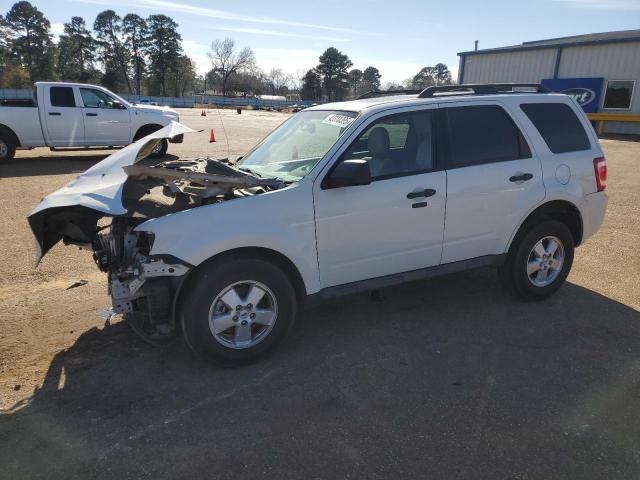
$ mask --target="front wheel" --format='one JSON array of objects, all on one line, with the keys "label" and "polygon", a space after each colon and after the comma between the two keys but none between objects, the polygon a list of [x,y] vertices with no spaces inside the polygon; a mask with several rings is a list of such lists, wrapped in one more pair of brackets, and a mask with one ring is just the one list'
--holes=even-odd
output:
[{"label": "front wheel", "polygon": [[294,323],[297,303],[294,289],[288,277],[275,265],[263,259],[247,259],[231,258],[203,265],[190,282],[191,287],[182,304],[183,308],[181,313],[183,334],[188,345],[195,351],[224,366],[232,366],[250,362],[265,354],[281,341]]},{"label": "front wheel", "polygon": [[154,147],[149,155],[150,157],[155,158],[159,158],[164,157],[168,149],[168,140],[166,139],[161,139],[159,143]]},{"label": "front wheel", "polygon": [[516,239],[509,252],[505,264],[499,267],[499,276],[502,283],[507,289],[517,297],[524,300],[540,300],[546,298],[556,292],[564,282],[571,268],[574,254],[574,240],[570,231],[563,223],[553,220],[546,220],[532,228],[525,234]]}]

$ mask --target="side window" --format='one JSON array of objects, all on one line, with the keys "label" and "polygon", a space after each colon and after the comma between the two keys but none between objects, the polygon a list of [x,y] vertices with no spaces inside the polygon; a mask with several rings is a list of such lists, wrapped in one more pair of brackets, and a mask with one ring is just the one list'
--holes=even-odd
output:
[{"label": "side window", "polygon": [[72,87],[55,87],[51,86],[50,89],[50,101],[52,106],[57,107],[74,107],[76,106]]},{"label": "side window", "polygon": [[521,108],[534,125],[546,143],[551,152],[558,153],[587,150],[591,148],[589,140],[584,128],[574,112],[568,105],[561,103],[533,103],[529,104],[522,104]]},{"label": "side window", "polygon": [[85,107],[94,108],[114,108],[114,99],[110,96],[101,91],[93,89],[87,88],[80,88],[81,96]]},{"label": "side window", "polygon": [[435,166],[434,157],[434,141],[435,137],[432,118],[433,110],[392,115],[373,122],[350,146],[341,158],[341,162],[348,159],[367,159],[371,170],[372,180],[387,178],[432,170]]},{"label": "side window", "polygon": [[449,130],[450,148],[450,167],[454,168],[503,161],[513,160],[532,157],[530,150],[520,131],[508,114],[498,105],[483,105],[481,106],[468,106],[446,109]]}]

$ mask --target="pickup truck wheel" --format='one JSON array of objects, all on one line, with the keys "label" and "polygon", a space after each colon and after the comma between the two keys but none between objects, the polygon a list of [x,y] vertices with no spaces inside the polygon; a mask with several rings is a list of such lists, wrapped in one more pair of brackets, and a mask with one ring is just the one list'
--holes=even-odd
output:
[{"label": "pickup truck wheel", "polygon": [[14,158],[16,147],[13,142],[5,137],[0,136],[0,162],[10,160]]},{"label": "pickup truck wheel", "polygon": [[149,156],[153,158],[158,158],[163,157],[166,153],[168,149],[168,140],[166,139],[162,139],[158,144],[151,152]]},{"label": "pickup truck wheel", "polygon": [[247,363],[265,354],[281,341],[294,323],[297,303],[294,288],[285,274],[270,262],[260,259],[236,259],[210,263],[195,273],[196,278],[190,283],[193,287],[182,303],[183,307],[181,314],[182,328],[186,342],[196,352],[223,366],[234,366]]},{"label": "pickup truck wheel", "polygon": [[541,300],[555,293],[564,282],[571,268],[574,255],[574,241],[570,231],[563,223],[553,220],[547,220],[532,228],[512,245],[506,261],[499,269],[499,276],[502,283],[509,291],[517,297],[524,300]]}]

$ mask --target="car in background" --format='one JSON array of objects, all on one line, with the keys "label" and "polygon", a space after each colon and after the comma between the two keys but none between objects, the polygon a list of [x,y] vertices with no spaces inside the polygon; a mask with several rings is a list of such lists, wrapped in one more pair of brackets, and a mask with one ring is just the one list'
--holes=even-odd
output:
[{"label": "car in background", "polygon": [[[16,150],[22,148],[49,147],[53,150],[67,148],[97,148],[126,146],[175,121],[179,121],[179,114],[170,108],[147,105],[135,105],[102,87],[94,85],[58,82],[37,82],[34,86],[32,100],[18,100],[0,102],[0,162],[13,158]],[[161,156],[166,153],[169,141],[180,142],[182,137],[171,139],[163,139],[155,148],[151,155]]]}]

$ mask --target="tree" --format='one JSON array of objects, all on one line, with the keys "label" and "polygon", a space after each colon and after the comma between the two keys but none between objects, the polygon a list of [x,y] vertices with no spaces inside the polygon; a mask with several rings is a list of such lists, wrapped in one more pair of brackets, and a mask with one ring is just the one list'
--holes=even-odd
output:
[{"label": "tree", "polygon": [[398,84],[394,82],[387,82],[382,88],[382,90],[387,91],[391,91],[402,90],[403,86]]},{"label": "tree", "polygon": [[439,63],[434,66],[435,73],[436,85],[447,85],[452,83],[452,75],[447,66],[443,63]]},{"label": "tree", "polygon": [[134,14],[128,14],[123,18],[122,25],[122,31],[124,35],[124,44],[129,53],[130,61],[132,66],[135,89],[135,94],[142,95],[142,81],[145,70],[145,52],[148,47],[148,27],[146,21],[138,15]]},{"label": "tree", "polygon": [[9,30],[13,33],[14,37],[11,42],[11,50],[14,56],[27,70],[31,82],[42,80],[50,80],[54,78],[54,46],[51,39],[50,28],[50,23],[39,10],[27,1],[21,1],[14,4],[6,16],[6,24]]},{"label": "tree", "polygon": [[178,24],[168,17],[164,15],[152,15],[147,18],[147,23],[149,31],[147,51],[150,62],[149,69],[151,73],[151,79],[150,86],[153,92],[162,95],[166,95],[167,87],[167,77],[174,67],[176,62],[180,56],[182,50],[180,45],[181,37],[177,30]]},{"label": "tree", "polygon": [[286,93],[287,85],[289,80],[282,70],[283,69],[275,68],[270,70],[267,79],[270,87],[273,94],[281,94]]},{"label": "tree", "polygon": [[348,81],[351,88],[353,92],[354,96],[357,96],[359,91],[363,75],[362,71],[358,69],[352,69],[348,74]]},{"label": "tree", "polygon": [[321,98],[322,90],[321,77],[315,69],[309,69],[303,77],[301,91],[301,96],[303,100],[318,100]]},{"label": "tree", "polygon": [[446,65],[442,63],[438,63],[434,67],[428,66],[421,69],[413,78],[411,88],[422,89],[426,88],[430,86],[450,84],[452,81],[452,77],[451,73]]},{"label": "tree", "polygon": [[191,59],[185,55],[181,55],[176,61],[174,66],[169,75],[169,83],[171,87],[173,96],[184,96],[188,91],[192,91],[194,87],[194,81],[196,76],[195,71],[195,66]]},{"label": "tree", "polygon": [[365,85],[368,91],[377,91],[380,87],[380,83],[381,75],[378,69],[370,66],[365,69],[362,76],[362,81]]},{"label": "tree", "polygon": [[229,83],[232,76],[247,70],[253,67],[255,63],[255,58],[252,50],[248,47],[246,47],[236,54],[235,47],[235,42],[228,37],[223,40],[215,40],[211,46],[211,51],[207,53],[211,61],[212,70],[219,75],[221,87],[222,95],[226,96]]},{"label": "tree", "polygon": [[319,62],[317,70],[321,76],[324,89],[329,101],[337,101],[344,99],[349,88],[348,77],[348,69],[353,65],[348,56],[342,53],[334,47],[329,47],[319,58]]},{"label": "tree", "polygon": [[412,87],[418,89],[423,89],[432,86],[436,85],[436,73],[434,68],[429,66],[421,69],[413,78],[412,83]]},{"label": "tree", "polygon": [[58,70],[60,75],[63,80],[86,82],[90,81],[94,71],[93,64],[93,54],[96,44],[90,32],[86,27],[85,21],[81,17],[73,16],[70,23],[64,23],[64,29],[65,35],[61,35],[58,44]]},{"label": "tree", "polygon": [[15,62],[9,62],[3,69],[0,75],[0,87],[7,88],[19,89],[28,87],[30,83],[28,72],[19,64]]},{"label": "tree", "polygon": [[9,59],[8,50],[8,43],[10,36],[10,32],[3,16],[0,13],[0,75],[2,70],[6,65]]},{"label": "tree", "polygon": [[129,78],[129,53],[123,44],[121,36],[122,32],[122,25],[121,18],[112,10],[105,10],[97,15],[94,25],[94,29],[102,51],[102,60],[105,67],[105,76],[111,78],[120,80],[116,83],[126,85],[128,92],[132,93],[131,84]]}]

